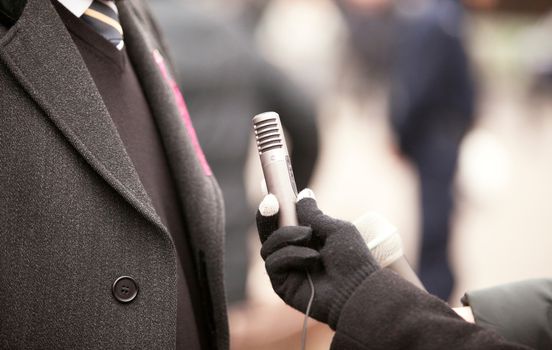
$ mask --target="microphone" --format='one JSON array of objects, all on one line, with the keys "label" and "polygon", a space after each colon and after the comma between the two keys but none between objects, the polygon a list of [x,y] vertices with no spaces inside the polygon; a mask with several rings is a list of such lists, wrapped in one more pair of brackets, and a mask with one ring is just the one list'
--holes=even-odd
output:
[{"label": "microphone", "polygon": [[282,127],[279,116],[276,112],[266,112],[256,115],[252,120],[256,142],[265,181],[267,186],[268,192],[273,194],[277,197],[279,204],[279,226],[291,226],[298,225],[295,206],[297,195],[297,190],[290,159]]},{"label": "microphone", "polygon": [[[290,159],[279,115],[275,112],[267,112],[256,115],[252,120],[254,133],[263,173],[268,192],[275,195],[279,204],[279,226],[293,226],[298,224],[295,205],[297,198],[297,190]],[[425,290],[421,282],[410,266],[403,253],[402,242],[396,228],[387,219],[376,213],[367,213],[353,223],[358,229],[371,252],[381,266],[389,268],[419,288]]]},{"label": "microphone", "polygon": [[381,266],[392,270],[417,287],[425,291],[427,291],[411,267],[404,255],[401,238],[396,227],[389,222],[384,216],[374,212],[368,212],[353,222],[366,243],[372,254]]},{"label": "microphone", "polygon": [[[279,204],[279,226],[296,226],[298,223],[295,204],[297,197],[297,190],[293,173],[290,159],[282,127],[279,116],[276,112],[267,112],[256,115],[252,120],[254,133],[263,173],[268,192],[276,196]],[[301,341],[301,349],[306,349],[307,329],[307,325],[308,319],[315,294],[315,288],[310,273],[306,269],[305,274],[311,289],[310,297],[306,308]]]}]

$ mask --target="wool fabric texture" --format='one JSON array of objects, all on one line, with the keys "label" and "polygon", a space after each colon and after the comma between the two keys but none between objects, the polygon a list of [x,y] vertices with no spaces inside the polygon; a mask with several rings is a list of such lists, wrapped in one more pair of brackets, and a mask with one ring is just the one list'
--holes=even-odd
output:
[{"label": "wool fabric texture", "polygon": [[[67,30],[49,1],[29,0],[21,16],[9,30],[0,29],[0,183],[0,311],[0,348],[33,349],[107,349],[122,348],[145,349],[175,349],[177,297],[176,272],[177,255],[170,234],[157,214],[91,77]],[[179,114],[172,90],[165,84],[151,53],[157,49],[167,56],[149,14],[140,1],[119,1],[121,23],[127,34],[125,44],[158,125],[179,197],[182,201],[186,230],[189,234],[206,318],[211,349],[228,349],[228,331],[222,274],[223,238],[223,205],[215,178],[205,175]],[[123,274],[133,277],[141,289],[132,303],[120,304],[112,295],[111,288],[114,281]]]}]

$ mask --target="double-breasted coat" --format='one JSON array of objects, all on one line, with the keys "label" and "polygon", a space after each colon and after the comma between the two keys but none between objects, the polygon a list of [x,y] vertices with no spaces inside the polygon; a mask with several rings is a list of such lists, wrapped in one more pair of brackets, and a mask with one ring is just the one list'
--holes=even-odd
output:
[{"label": "double-breasted coat", "polygon": [[[177,292],[176,287],[176,250],[170,235],[156,213],[97,89],[75,45],[51,3],[44,0],[28,0],[18,21],[10,28],[0,26],[0,348],[33,348],[172,349],[175,345]],[[166,70],[166,56],[152,21],[143,5],[133,0],[120,0],[118,4],[121,23],[125,32],[125,44],[159,129],[183,207],[183,215],[192,250],[209,325],[209,335],[213,348],[225,349],[229,346],[222,274],[223,225],[222,202],[218,187],[205,162],[189,121],[182,112],[182,104]],[[130,276],[140,289],[133,302],[121,303],[113,294],[113,284],[120,276]]]}]

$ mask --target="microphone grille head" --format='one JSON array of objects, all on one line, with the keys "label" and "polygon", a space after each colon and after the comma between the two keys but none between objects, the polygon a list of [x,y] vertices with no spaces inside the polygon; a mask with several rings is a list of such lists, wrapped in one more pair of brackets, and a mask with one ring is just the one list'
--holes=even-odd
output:
[{"label": "microphone grille head", "polygon": [[280,149],[284,147],[284,144],[281,130],[282,130],[278,113],[273,112],[268,112],[257,115],[253,119],[253,127],[259,154],[275,149]]}]

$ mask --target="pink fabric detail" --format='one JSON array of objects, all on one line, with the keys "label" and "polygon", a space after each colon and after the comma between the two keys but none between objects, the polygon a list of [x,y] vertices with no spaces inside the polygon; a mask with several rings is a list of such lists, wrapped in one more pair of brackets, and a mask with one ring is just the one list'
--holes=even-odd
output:
[{"label": "pink fabric detail", "polygon": [[153,53],[154,58],[166,82],[171,88],[176,101],[177,106],[184,124],[186,128],[199,161],[206,175],[211,177],[212,173],[210,168],[200,145],[188,111],[185,101],[177,84],[168,71],[163,58],[158,50],[154,50]]}]

